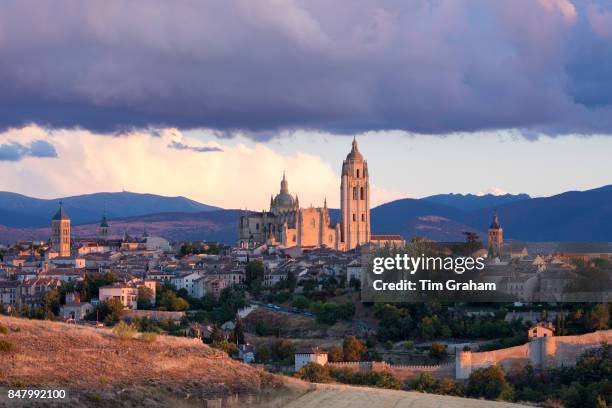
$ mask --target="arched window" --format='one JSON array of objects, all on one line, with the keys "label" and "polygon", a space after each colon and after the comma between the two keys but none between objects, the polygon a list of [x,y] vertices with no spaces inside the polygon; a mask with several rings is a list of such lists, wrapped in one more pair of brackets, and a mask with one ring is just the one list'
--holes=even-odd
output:
[{"label": "arched window", "polygon": [[365,221],[365,214],[362,213],[361,216],[361,221]]},{"label": "arched window", "polygon": [[355,187],[353,187],[353,199],[355,200],[359,199],[358,198],[357,188]]},{"label": "arched window", "polygon": [[360,189],[360,198],[361,200],[365,200],[364,188],[362,186]]},{"label": "arched window", "polygon": [[358,168],[356,171],[356,178],[359,178],[360,176],[360,171]]},{"label": "arched window", "polygon": [[354,222],[355,220],[356,222],[356,214],[353,213],[352,217]]}]

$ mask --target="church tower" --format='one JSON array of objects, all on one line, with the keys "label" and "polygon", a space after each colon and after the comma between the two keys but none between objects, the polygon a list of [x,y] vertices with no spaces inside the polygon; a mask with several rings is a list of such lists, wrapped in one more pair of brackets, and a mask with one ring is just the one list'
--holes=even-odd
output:
[{"label": "church tower", "polygon": [[100,223],[98,230],[98,235],[99,239],[104,240],[108,239],[108,237],[110,230],[106,215],[106,210],[104,210],[103,216]]},{"label": "church tower", "polygon": [[497,210],[494,210],[493,220],[488,230],[488,251],[489,257],[501,257],[502,252],[503,240],[503,230],[499,221]]},{"label": "church tower", "polygon": [[51,225],[51,246],[52,250],[56,251],[60,257],[69,257],[71,253],[70,224],[70,219],[65,211],[61,202],[60,201],[59,209],[53,218]]},{"label": "church tower", "polygon": [[362,155],[359,151],[356,139],[354,138],[351,151],[343,162],[342,168],[341,189],[341,239],[344,244],[344,250],[350,250],[358,246],[364,245],[370,241],[370,198],[368,166]]}]

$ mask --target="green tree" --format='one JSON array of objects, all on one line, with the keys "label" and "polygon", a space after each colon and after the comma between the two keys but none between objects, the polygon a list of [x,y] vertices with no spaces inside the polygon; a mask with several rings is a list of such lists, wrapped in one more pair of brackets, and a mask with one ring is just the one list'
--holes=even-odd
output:
[{"label": "green tree", "polygon": [[513,390],[511,384],[508,383],[506,379],[505,373],[502,367],[498,365],[494,365],[486,368],[477,369],[470,375],[466,392],[467,395],[473,397],[482,397],[493,400],[499,399],[504,400],[509,400],[512,398]]},{"label": "green tree", "polygon": [[254,260],[256,261],[251,261],[247,264],[245,272],[245,284],[251,289],[256,287],[260,287],[263,281],[264,275],[264,266],[261,260]]},{"label": "green tree", "polygon": [[270,352],[267,346],[266,345],[262,345],[257,349],[255,354],[255,358],[258,363],[263,363],[261,364],[268,362],[270,358]]},{"label": "green tree", "polygon": [[140,309],[152,309],[153,292],[151,289],[143,285],[138,287],[137,308]]},{"label": "green tree", "polygon": [[56,318],[59,314],[60,308],[60,292],[56,289],[52,289],[42,297],[41,303],[41,307],[42,317],[46,319],[52,319]]},{"label": "green tree", "polygon": [[124,311],[124,307],[119,298],[110,298],[100,303],[98,307],[98,312],[97,317],[102,321],[106,323],[115,323],[119,321]]},{"label": "green tree", "polygon": [[244,344],[246,343],[245,339],[243,323],[241,318],[239,314],[237,313],[236,315],[234,333],[234,337],[237,343],[240,344]]},{"label": "green tree", "polygon": [[588,316],[588,325],[591,330],[603,330],[608,329],[610,321],[610,317],[609,308],[607,304],[597,304],[593,309]]}]

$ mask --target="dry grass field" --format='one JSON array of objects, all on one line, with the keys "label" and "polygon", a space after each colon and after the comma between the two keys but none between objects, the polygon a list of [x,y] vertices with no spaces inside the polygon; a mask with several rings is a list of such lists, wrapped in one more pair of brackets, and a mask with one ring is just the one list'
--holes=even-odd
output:
[{"label": "dry grass field", "polygon": [[[7,328],[6,333],[0,332],[0,340],[8,341],[15,346],[11,352],[0,352],[0,407],[29,407],[33,406],[76,407],[244,407],[353,408],[368,407],[509,407],[518,405],[399,391],[395,391],[331,384],[310,384],[296,379],[272,375],[235,361],[197,340],[167,336],[158,336],[155,341],[144,341],[138,333],[133,339],[121,340],[108,329],[78,326],[46,321],[29,320],[0,316],[0,325]],[[10,400],[6,397],[8,388],[62,388],[68,391],[68,400],[40,402]]]},{"label": "dry grass field", "polygon": [[70,394],[88,400],[139,402],[147,400],[146,406],[165,406],[169,397],[188,403],[192,401],[201,404],[202,400],[220,398],[240,398],[272,393],[285,388],[281,379],[230,359],[224,353],[206,346],[199,340],[159,335],[154,342],[147,342],[138,338],[120,340],[109,330],[44,321],[0,317],[0,324],[8,328],[8,334],[0,334],[0,340],[10,341],[15,347],[11,353],[0,352],[0,387],[57,387],[68,388]]}]

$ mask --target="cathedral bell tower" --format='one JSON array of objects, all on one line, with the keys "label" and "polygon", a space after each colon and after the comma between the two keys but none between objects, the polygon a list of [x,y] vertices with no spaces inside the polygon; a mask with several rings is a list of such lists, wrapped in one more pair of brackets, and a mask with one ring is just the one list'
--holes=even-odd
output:
[{"label": "cathedral bell tower", "polygon": [[61,202],[60,201],[59,209],[52,220],[51,227],[51,246],[52,250],[56,251],[60,257],[69,257],[71,254],[70,219],[65,211]]},{"label": "cathedral bell tower", "polygon": [[343,162],[342,168],[341,189],[341,239],[344,244],[344,250],[350,250],[358,246],[364,245],[370,241],[370,203],[369,176],[367,163],[359,151],[356,139],[352,141],[352,147],[351,151]]},{"label": "cathedral bell tower", "polygon": [[493,220],[488,230],[488,251],[489,257],[501,257],[502,252],[503,240],[503,230],[499,221],[497,210],[494,210]]}]

